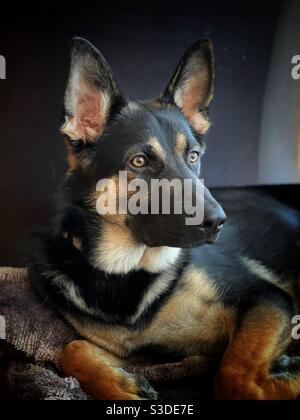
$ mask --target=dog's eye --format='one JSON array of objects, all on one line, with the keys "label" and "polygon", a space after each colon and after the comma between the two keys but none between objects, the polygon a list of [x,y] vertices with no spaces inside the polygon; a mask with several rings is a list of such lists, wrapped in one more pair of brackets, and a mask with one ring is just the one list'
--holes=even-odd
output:
[{"label": "dog's eye", "polygon": [[193,164],[197,163],[200,157],[200,153],[198,151],[194,151],[190,153],[189,156],[189,161]]},{"label": "dog's eye", "polygon": [[131,161],[132,166],[136,167],[137,168],[141,168],[146,166],[147,164],[148,163],[146,158],[142,155],[136,155]]}]

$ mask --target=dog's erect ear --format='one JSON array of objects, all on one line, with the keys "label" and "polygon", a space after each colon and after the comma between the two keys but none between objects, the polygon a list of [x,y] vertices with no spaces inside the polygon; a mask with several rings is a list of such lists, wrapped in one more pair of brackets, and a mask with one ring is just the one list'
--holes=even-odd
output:
[{"label": "dog's erect ear", "polygon": [[64,135],[70,140],[82,142],[80,144],[94,143],[101,135],[112,110],[122,103],[123,99],[115,81],[110,68],[107,62],[100,52],[91,44],[87,41],[81,38],[74,38],[71,57],[71,62],[70,73],[67,88],[65,95],[65,122],[61,130]]},{"label": "dog's erect ear", "polygon": [[208,119],[207,112],[208,108],[213,97],[214,83],[214,56],[212,43],[208,40],[203,40],[198,42],[188,49],[176,70],[167,88],[161,98],[162,101],[175,104],[183,113],[192,126],[199,134],[203,135],[208,129],[210,124]]}]

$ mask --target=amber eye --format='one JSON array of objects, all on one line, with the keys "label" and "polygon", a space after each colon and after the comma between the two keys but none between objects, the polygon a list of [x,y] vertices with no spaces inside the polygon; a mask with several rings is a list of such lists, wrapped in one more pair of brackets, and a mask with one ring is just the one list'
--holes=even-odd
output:
[{"label": "amber eye", "polygon": [[147,159],[142,155],[136,155],[131,161],[132,166],[136,167],[137,168],[141,168],[146,166],[147,164]]},{"label": "amber eye", "polygon": [[193,164],[197,163],[200,157],[200,153],[196,151],[194,151],[190,153],[189,156],[189,161]]}]

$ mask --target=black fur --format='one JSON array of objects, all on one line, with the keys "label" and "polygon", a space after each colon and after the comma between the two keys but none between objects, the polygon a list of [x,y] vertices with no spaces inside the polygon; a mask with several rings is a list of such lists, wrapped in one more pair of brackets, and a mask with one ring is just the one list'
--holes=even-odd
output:
[{"label": "black fur", "polygon": [[[32,261],[28,271],[34,288],[40,296],[44,296],[62,315],[72,314],[90,319],[90,321],[104,322],[132,328],[139,328],[144,327],[146,323],[150,323],[152,318],[175,288],[179,277],[184,268],[184,264],[179,267],[168,289],[155,300],[135,323],[131,323],[127,320],[136,312],[138,305],[149,287],[157,278],[159,274],[152,274],[142,270],[131,272],[125,275],[108,274],[91,266],[82,252],[78,251],[68,239],[60,238],[55,238],[49,233],[32,234],[32,256]],[[72,304],[61,292],[61,288],[54,283],[57,273],[64,276],[77,287],[80,295],[85,302],[88,308],[92,310],[101,311],[102,314],[91,316]]]}]

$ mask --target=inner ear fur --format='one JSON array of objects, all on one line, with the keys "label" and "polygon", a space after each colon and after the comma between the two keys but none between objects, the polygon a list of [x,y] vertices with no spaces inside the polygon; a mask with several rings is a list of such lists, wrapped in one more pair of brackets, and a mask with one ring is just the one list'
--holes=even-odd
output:
[{"label": "inner ear fur", "polygon": [[162,101],[170,102],[176,105],[183,113],[193,128],[201,135],[205,134],[210,125],[208,117],[208,108],[212,100],[214,91],[214,56],[212,43],[208,40],[201,40],[187,50],[179,64],[171,80],[161,98]]},{"label": "inner ear fur", "polygon": [[104,130],[107,121],[114,106],[118,103],[124,102],[118,88],[111,70],[107,62],[100,52],[91,44],[87,41],[81,38],[74,38],[72,47],[70,72],[65,95],[65,122],[61,130],[62,134],[72,141],[79,141],[85,143],[93,143],[100,137]]}]

